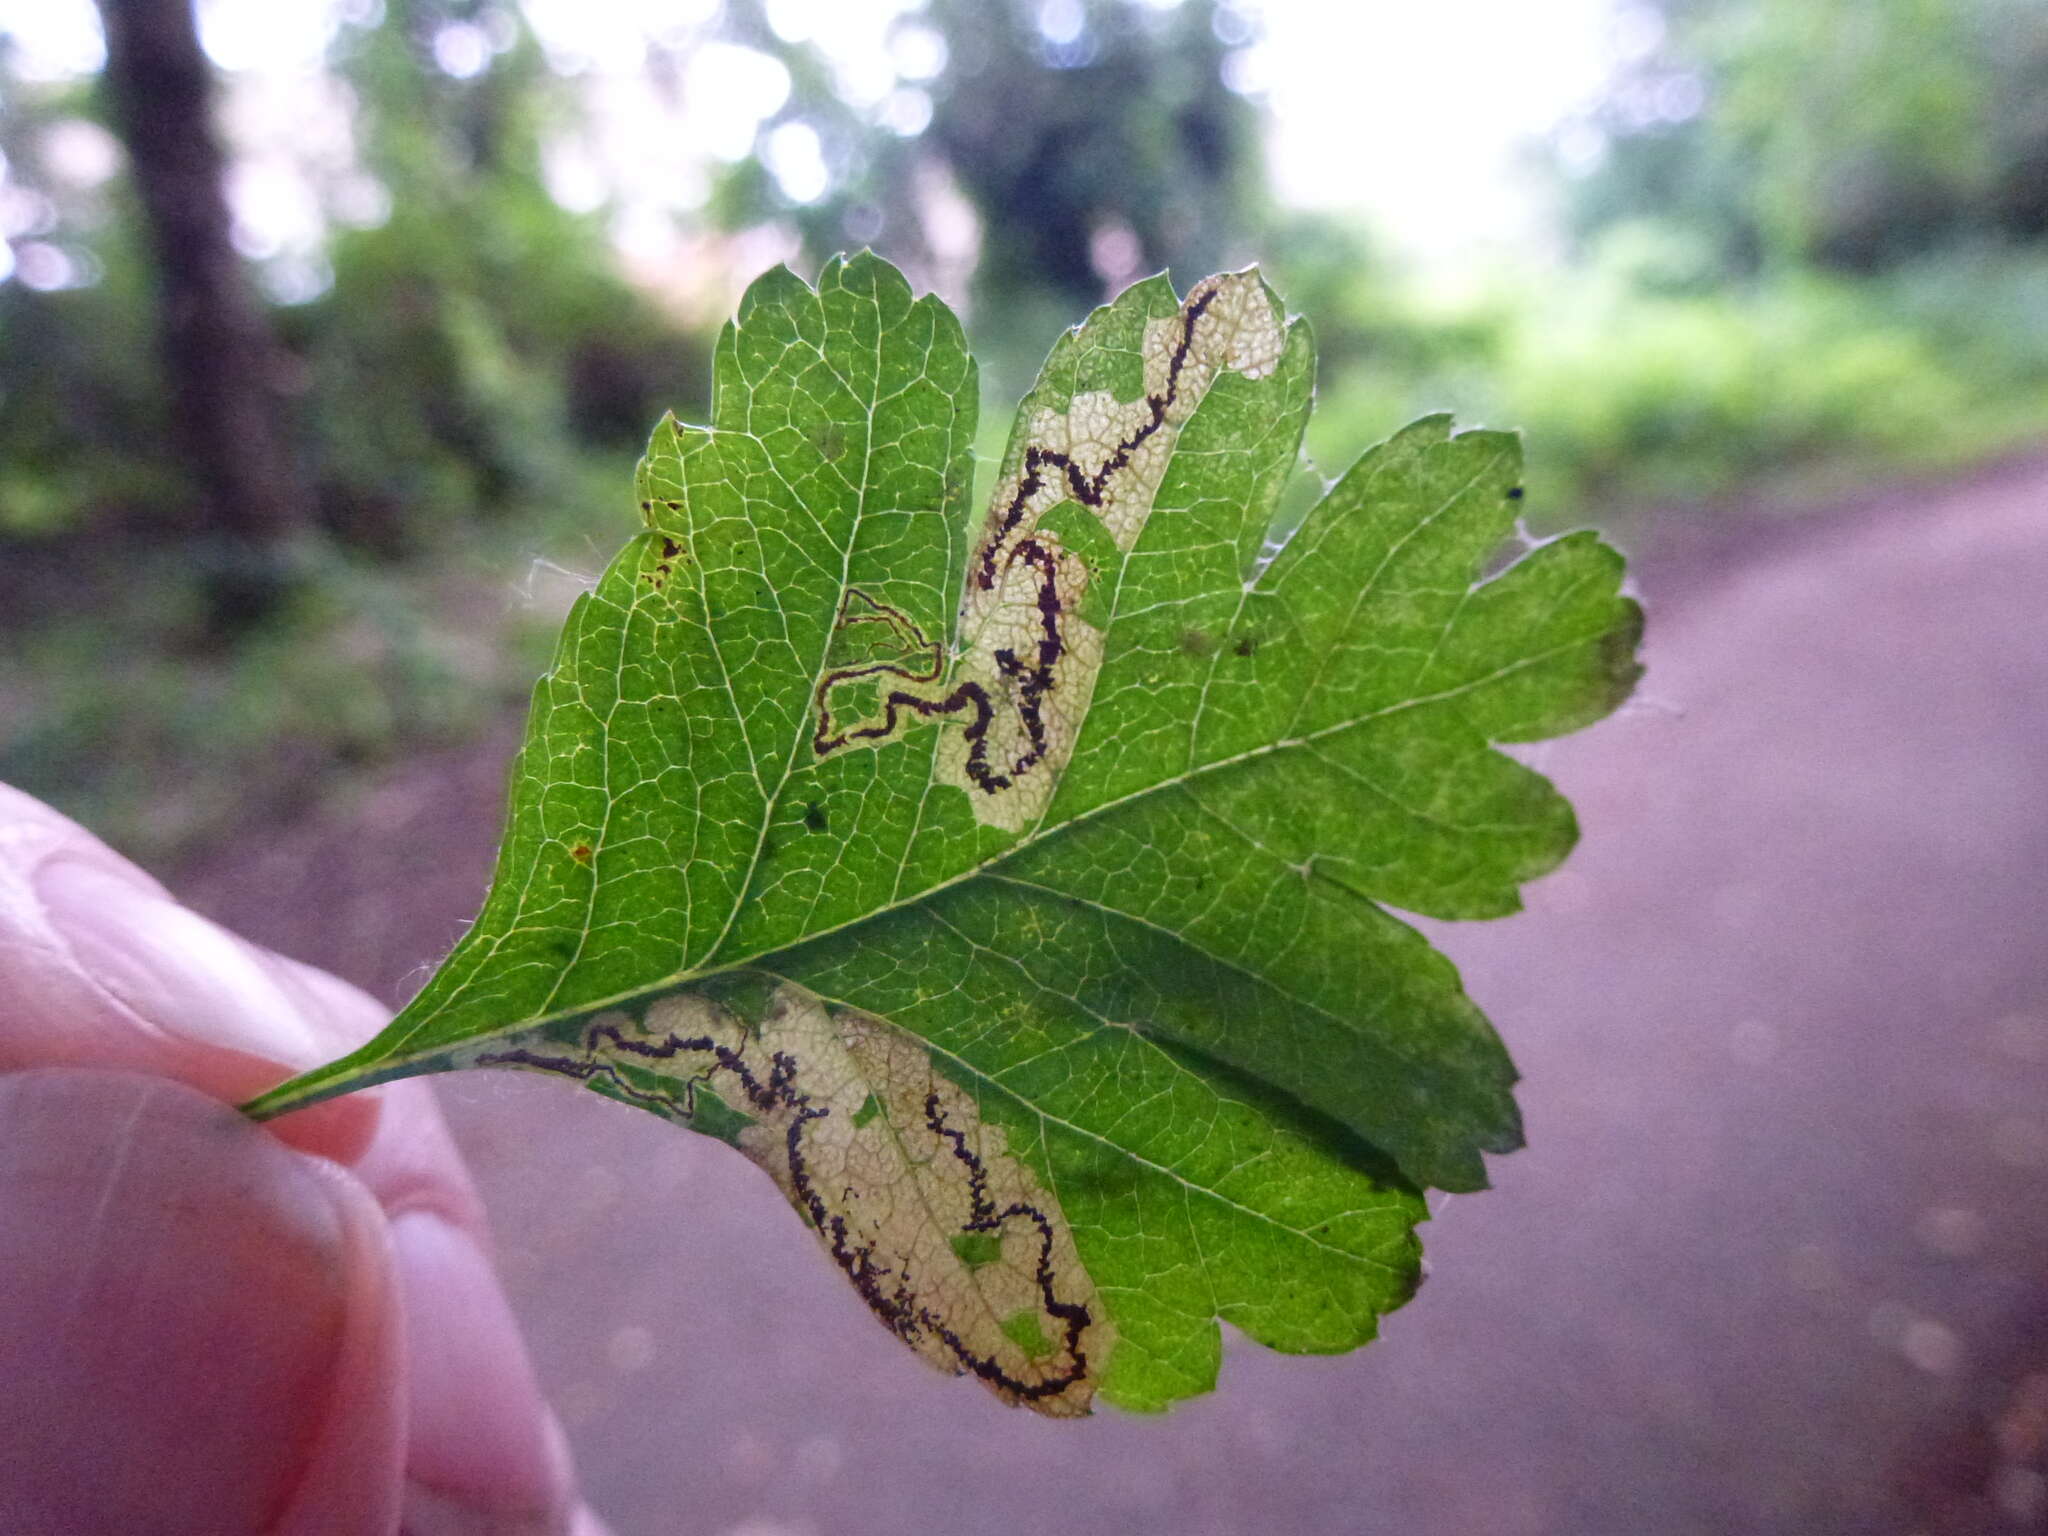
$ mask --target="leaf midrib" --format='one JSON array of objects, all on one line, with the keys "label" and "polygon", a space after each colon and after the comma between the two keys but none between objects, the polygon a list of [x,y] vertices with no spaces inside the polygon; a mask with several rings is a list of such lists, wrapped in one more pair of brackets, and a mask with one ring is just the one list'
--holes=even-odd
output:
[{"label": "leaf midrib", "polygon": [[[640,998],[745,969],[770,970],[776,957],[919,904],[980,877],[1037,844],[1088,821],[1155,794],[1289,750],[1301,749],[1405,711],[1447,702],[1586,643],[1597,635],[1579,633],[1557,644],[1452,687],[1387,706],[1300,736],[1287,738],[1207,763],[1132,791],[1029,834],[1001,852],[906,897],[889,901],[844,921],[774,946],[699,966],[551,1013],[537,1013],[454,1039],[436,1040],[410,1059],[422,1061],[466,1040],[506,1029],[533,1028],[626,1005]],[[434,1014],[416,1024],[406,1039],[414,1039],[431,1023]],[[390,1062],[396,1051],[379,1059]]]}]

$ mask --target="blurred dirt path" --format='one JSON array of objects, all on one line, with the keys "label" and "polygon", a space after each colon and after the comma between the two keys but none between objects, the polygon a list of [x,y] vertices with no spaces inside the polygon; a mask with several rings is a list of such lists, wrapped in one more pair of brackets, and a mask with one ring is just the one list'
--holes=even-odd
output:
[{"label": "blurred dirt path", "polygon": [[[1233,1340],[1219,1394],[1164,1417],[1054,1426],[1000,1408],[973,1383],[937,1379],[872,1322],[765,1180],[723,1148],[554,1082],[482,1075],[444,1082],[444,1096],[493,1207],[511,1286],[597,1502],[624,1536],[646,1533],[1397,1532],[1439,1536],[2048,1531],[2048,464],[2036,461],[1768,540],[1765,554],[1646,560],[1650,677],[1627,714],[1536,757],[1579,806],[1586,838],[1567,871],[1535,887],[1523,918],[1437,932],[1518,1056],[1531,1147],[1495,1164],[1496,1192],[1445,1202],[1425,1235],[1435,1274],[1378,1345],[1344,1359],[1284,1360]],[[511,733],[484,751],[415,766],[357,805],[188,873],[186,894],[256,936],[398,997],[479,899]]]}]

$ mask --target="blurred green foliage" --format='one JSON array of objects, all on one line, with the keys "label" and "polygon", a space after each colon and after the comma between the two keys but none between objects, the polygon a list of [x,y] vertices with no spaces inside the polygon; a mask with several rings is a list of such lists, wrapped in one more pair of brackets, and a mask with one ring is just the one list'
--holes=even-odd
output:
[{"label": "blurred green foliage", "polygon": [[157,332],[150,305],[150,275],[138,235],[132,198],[123,185],[88,189],[70,185],[46,164],[51,131],[57,124],[93,116],[92,96],[78,86],[31,93],[14,85],[8,39],[0,32],[0,149],[11,185],[9,232],[25,244],[30,236],[75,265],[85,281],[38,293],[19,281],[0,283],[0,539],[49,536],[79,528],[94,509],[109,508],[139,519],[187,498],[185,476],[169,451],[168,415],[153,360]]},{"label": "blurred green foliage", "polygon": [[458,81],[431,66],[435,29],[480,7],[457,0],[389,0],[375,26],[342,29],[331,65],[355,94],[359,151],[390,203],[387,219],[334,232],[324,293],[270,311],[285,355],[294,452],[314,500],[315,537],[297,555],[314,579],[250,633],[223,647],[211,638],[201,595],[208,540],[186,472],[169,453],[150,282],[124,184],[80,190],[40,164],[52,124],[100,118],[102,105],[85,89],[33,90],[7,79],[0,37],[0,148],[15,186],[48,204],[44,230],[86,279],[47,290],[0,282],[0,779],[42,791],[143,857],[166,858],[244,817],[280,813],[348,784],[364,765],[467,736],[524,693],[560,607],[525,603],[506,587],[524,552],[560,548],[589,527],[591,506],[624,506],[631,462],[661,409],[702,410],[708,337],[689,334],[619,276],[601,220],[559,208],[539,180],[540,138],[567,99],[523,30],[490,72]]},{"label": "blurred green foliage", "polygon": [[389,216],[371,227],[341,231],[330,247],[334,281],[319,299],[279,312],[280,331],[306,368],[304,423],[323,520],[346,544],[399,555],[436,536],[503,519],[507,506],[560,505],[572,500],[592,449],[608,461],[635,452],[662,408],[701,406],[704,337],[686,337],[620,276],[599,220],[564,212],[543,188],[540,150],[550,119],[569,115],[568,98],[524,29],[489,69],[463,80],[436,71],[429,52],[436,28],[479,10],[461,0],[387,0],[379,25],[343,32],[333,66],[355,92],[365,165],[389,196]]},{"label": "blurred green foliage", "polygon": [[1567,187],[1566,219],[1582,240],[1617,222],[1653,218],[1681,229],[1712,253],[1723,274],[1808,264],[1869,273],[1933,251],[1984,241],[2034,242],[2048,236],[2048,9],[2035,0],[1663,0],[1632,7],[1654,42],[1623,70],[1589,120],[1607,145],[1604,164]]},{"label": "blurred green foliage", "polygon": [[1329,450],[1386,432],[1424,406],[1526,430],[1534,521],[1621,520],[1650,507],[1708,515],[1739,500],[1809,503],[1886,474],[1947,469],[2048,435],[2048,9],[2033,0],[1665,0],[1622,7],[1621,23],[1644,44],[1584,122],[1568,126],[1549,162],[1570,250],[1558,264],[1503,270],[1454,301],[1427,298],[1411,279],[1372,259],[1367,243],[1328,231],[1276,240],[1287,290],[1317,322],[1325,357],[1318,443]]},{"label": "blurred green foliage", "polygon": [[[2039,439],[2048,429],[2048,249],[1978,244],[1923,256],[1875,275],[1855,277],[1806,266],[1746,281],[1684,281],[1693,264],[1689,244],[1668,226],[1646,221],[1611,226],[1577,266],[1552,274],[1505,273],[1455,301],[1431,300],[1394,282],[1317,326],[1324,348],[1321,408],[1309,444],[1326,472],[1424,407],[1454,410],[1463,419],[1513,425],[1526,433],[1532,523],[1631,522],[1652,510],[1705,517],[1739,501],[1811,505],[1888,474],[1948,469]],[[1296,262],[1277,262],[1289,294],[1305,287]]]}]

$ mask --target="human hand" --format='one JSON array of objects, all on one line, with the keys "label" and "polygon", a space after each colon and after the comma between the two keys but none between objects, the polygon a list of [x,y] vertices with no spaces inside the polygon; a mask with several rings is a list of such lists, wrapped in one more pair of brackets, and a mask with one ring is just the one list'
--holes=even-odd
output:
[{"label": "human hand", "polygon": [[386,1012],[353,986],[248,943],[176,904],[154,880],[41,803],[0,784],[0,1530],[28,1533],[330,1533],[345,1536],[603,1533],[576,1499],[568,1455],[491,1265],[481,1207],[425,1083],[403,1082],[255,1126],[229,1106],[367,1039]]}]

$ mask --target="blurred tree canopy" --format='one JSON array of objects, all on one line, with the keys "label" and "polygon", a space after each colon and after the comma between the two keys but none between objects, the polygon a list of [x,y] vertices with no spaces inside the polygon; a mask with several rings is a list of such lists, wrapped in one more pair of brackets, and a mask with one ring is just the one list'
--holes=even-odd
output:
[{"label": "blurred tree canopy", "polygon": [[[266,155],[289,164],[313,231],[293,246],[233,225],[265,358],[242,367],[277,407],[294,567],[312,577],[251,634],[209,622],[208,580],[220,567],[219,480],[172,384],[140,156],[124,165],[112,82],[25,69],[0,22],[0,776],[38,788],[143,851],[179,848],[257,804],[320,793],[357,763],[466,732],[524,690],[550,618],[514,591],[550,551],[569,564],[602,558],[588,531],[623,515],[626,469],[662,409],[703,418],[711,337],[744,278],[776,258],[807,269],[835,250],[871,245],[964,308],[983,365],[988,453],[1054,332],[1131,278],[1169,266],[1181,281],[1258,259],[1318,331],[1320,403],[1310,443],[1330,468],[1425,409],[1528,431],[1531,517],[1617,519],[1646,504],[1701,512],[1759,484],[1795,496],[1808,475],[1952,464],[2048,433],[2048,8],[2038,0],[1614,0],[1621,62],[1598,104],[1530,157],[1550,164],[1560,240],[1447,283],[1403,267],[1380,230],[1269,198],[1258,82],[1261,0],[676,0],[640,11],[594,6],[582,51],[573,0],[306,0],[323,33],[293,120],[328,118],[329,146],[259,144],[235,111],[260,81],[216,71],[230,180]],[[1415,144],[1359,141],[1341,161],[1358,190]],[[1456,55],[1408,60],[1457,96]]]},{"label": "blurred tree canopy", "polygon": [[[280,325],[307,367],[310,433],[325,470],[319,489],[324,522],[351,542],[395,554],[435,526],[489,515],[508,500],[560,500],[574,493],[577,456],[584,448],[635,450],[663,408],[700,404],[701,341],[686,337],[621,277],[600,219],[565,211],[546,191],[540,170],[544,136],[576,112],[566,84],[550,73],[531,35],[514,14],[466,0],[385,0],[382,19],[373,27],[343,29],[333,51],[333,69],[353,91],[363,166],[383,192],[386,216],[337,233],[329,247],[332,283],[316,300],[280,311]],[[436,68],[433,49],[444,27],[494,20],[506,44],[486,68],[465,79]]]},{"label": "blurred tree canopy", "polygon": [[[469,565],[498,582],[518,555],[590,527],[592,505],[621,499],[626,468],[662,409],[702,418],[712,317],[625,279],[611,201],[553,196],[546,157],[590,124],[591,84],[546,51],[514,0],[392,0],[327,8],[332,35],[308,98],[343,102],[345,144],[296,165],[321,231],[315,247],[278,252],[237,221],[233,257],[219,188],[181,188],[145,153],[120,154],[120,128],[142,133],[172,83],[204,113],[208,82],[181,0],[105,0],[113,36],[131,12],[176,25],[192,65],[178,80],[123,67],[118,45],[99,79],[25,77],[0,33],[0,631],[19,708],[0,742],[0,774],[48,790],[142,848],[169,847],[271,795],[311,794],[333,767],[459,730],[528,673],[505,601],[452,580]],[[765,227],[793,232],[800,263],[869,242],[928,274],[972,271],[979,307],[1029,351],[1121,280],[1170,261],[1190,276],[1242,253],[1263,201],[1257,109],[1222,82],[1226,40],[1251,31],[1230,0],[937,0],[903,9],[891,31],[906,83],[889,114],[850,97],[826,53],[776,32],[772,0],[733,0],[678,30],[647,32],[644,72],[674,92],[694,48],[741,44],[791,83],[702,208],[672,215],[687,227],[677,286],[723,290],[737,243]],[[275,534],[310,581],[254,634],[222,632],[208,587],[233,502],[210,491],[251,441],[177,429],[211,383],[275,405],[282,456],[270,488],[296,487]],[[191,316],[150,233],[166,219],[208,225],[234,290],[196,331],[211,342],[236,302],[254,317],[243,347],[181,377],[166,317]],[[830,173],[820,187],[792,189],[769,171],[777,133],[812,134]],[[223,74],[214,109],[224,122],[241,82]],[[118,670],[84,660],[113,648],[131,659]],[[473,561],[478,534],[490,535],[496,561]]]},{"label": "blurred tree canopy", "polygon": [[1256,111],[1223,80],[1219,8],[1203,0],[1170,9],[1108,0],[1069,9],[937,0],[931,11],[955,63],[935,101],[928,141],[951,164],[980,214],[986,231],[980,282],[994,294],[1045,283],[1071,303],[1098,299],[1106,286],[1166,266],[1188,281],[1248,256],[1264,201]]},{"label": "blurred tree canopy", "polygon": [[[374,25],[340,28],[330,66],[355,103],[354,146],[378,207],[372,217],[331,221],[314,295],[267,305],[267,323],[282,344],[293,462],[312,498],[311,520],[345,547],[390,557],[523,502],[568,496],[585,450],[631,451],[664,405],[689,406],[701,397],[701,346],[620,276],[601,218],[566,211],[547,195],[538,172],[542,134],[575,109],[516,15],[468,0],[388,0]],[[5,38],[0,34],[0,143],[16,203],[39,210],[16,259],[65,262],[47,281],[0,283],[0,537],[115,527],[153,541],[205,532],[204,502],[193,491],[197,465],[165,436],[166,375],[151,338],[151,290],[128,178],[82,189],[47,163],[53,140],[110,118],[107,94],[78,87],[33,89],[8,77]],[[433,37],[451,22],[487,16],[501,22],[507,44],[488,69],[464,80],[433,67]]]},{"label": "blurred tree canopy", "polygon": [[[684,91],[690,52],[714,41],[743,48],[787,82],[737,155],[714,159],[709,200],[670,213],[693,231],[680,259],[712,267],[736,258],[718,240],[770,229],[801,264],[865,243],[973,303],[975,328],[1003,386],[1077,310],[1133,276],[1168,265],[1185,277],[1257,257],[1272,262],[1319,321],[1329,372],[1373,370],[1422,404],[1473,398],[1472,379],[1491,372],[1509,403],[1530,307],[1593,313],[1553,277],[1524,294],[1511,282],[1456,310],[1416,304],[1368,232],[1268,205],[1258,104],[1230,85],[1230,61],[1260,30],[1251,0],[909,0],[885,23],[895,88],[864,95],[784,0],[733,0],[646,42],[645,71]],[[662,407],[701,411],[708,304],[692,312],[625,280],[604,195],[564,208],[546,176],[549,147],[578,132],[592,108],[591,86],[547,53],[512,0],[391,0],[341,11],[324,68],[348,102],[352,191],[316,176],[328,233],[295,275],[265,263],[292,475],[312,503],[302,521],[337,549],[385,561],[582,494],[592,465],[630,454]],[[1564,223],[1591,265],[1639,297],[1736,292],[1760,274],[1919,272],[1930,252],[2039,247],[2048,231],[2048,11],[2035,0],[1625,0],[1619,18],[1640,42],[1587,122],[1599,163],[1564,179]],[[207,520],[204,465],[179,447],[151,316],[152,265],[131,180],[55,164],[113,114],[92,85],[17,80],[0,31],[0,206],[17,280],[0,282],[0,533],[18,540],[113,530],[148,539],[197,539]],[[1948,345],[1969,284],[1995,292],[2028,338],[2035,279],[2012,262],[1964,278],[1960,255],[1939,275],[1871,302],[1919,310]],[[786,175],[787,145],[814,161],[802,177]],[[1384,147],[1359,146],[1361,178]]]},{"label": "blurred tree canopy", "polygon": [[1622,73],[1591,120],[1606,146],[1605,163],[1573,183],[1567,211],[1582,239],[1627,219],[1654,217],[1693,239],[1723,273],[1808,262],[1844,271],[1875,272],[1939,248],[1977,241],[2033,242],[2048,237],[2048,6],[2029,0],[1657,0],[1634,7],[1635,20],[1656,42]]},{"label": "blurred tree canopy", "polygon": [[[293,471],[311,491],[313,524],[346,547],[389,558],[514,503],[559,501],[572,493],[584,455],[636,447],[662,408],[701,409],[704,342],[622,278],[603,208],[570,213],[549,193],[543,163],[549,139],[573,131],[586,105],[580,81],[555,73],[520,11],[495,0],[385,0],[372,15],[338,26],[326,66],[353,106],[354,202],[377,205],[335,216],[313,269],[267,310],[282,347]],[[844,97],[829,57],[777,34],[759,0],[733,0],[709,32],[778,59],[793,82],[784,105],[759,126],[760,144],[791,124],[817,135],[831,176],[820,194],[792,197],[755,154],[725,170],[701,221],[727,233],[777,221],[797,231],[806,261],[865,243],[927,273],[940,261],[931,233],[950,199],[979,224],[974,294],[1033,340],[1137,274],[1169,264],[1190,275],[1252,256],[1264,205],[1257,108],[1223,82],[1224,38],[1249,36],[1252,23],[1225,0],[934,0],[899,20],[924,49],[913,106],[886,122]],[[0,282],[0,531],[17,537],[114,524],[195,537],[205,522],[206,460],[165,440],[163,360],[150,344],[150,288],[129,178],[81,189],[45,163],[50,137],[114,119],[118,93],[13,81],[0,31],[0,142],[16,197],[42,210],[27,229],[9,229],[34,261],[70,264],[50,281]],[[476,66],[452,72],[436,53],[454,28],[484,40]],[[674,67],[674,51],[654,46],[649,70]]]},{"label": "blurred tree canopy", "polygon": [[729,35],[782,61],[792,76],[790,99],[762,131],[797,122],[818,133],[832,177],[824,194],[804,203],[792,198],[758,158],[741,162],[723,184],[713,210],[730,228],[776,217],[793,221],[812,265],[836,250],[868,244],[914,271],[933,273],[945,264],[933,234],[950,197],[971,208],[978,228],[971,290],[980,340],[1002,387],[1020,391],[1050,335],[1131,279],[1169,267],[1185,281],[1258,257],[1267,208],[1259,109],[1225,82],[1225,57],[1257,32],[1254,15],[1229,0],[1185,0],[1169,7],[1140,0],[930,0],[901,23],[931,71],[884,122],[843,98],[830,61],[815,44],[782,39],[757,0],[737,0],[727,8]]}]

